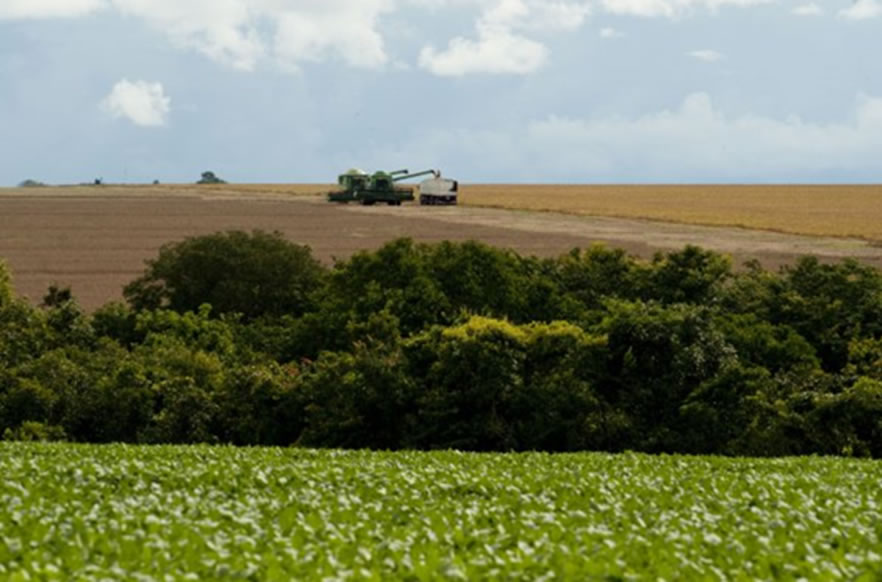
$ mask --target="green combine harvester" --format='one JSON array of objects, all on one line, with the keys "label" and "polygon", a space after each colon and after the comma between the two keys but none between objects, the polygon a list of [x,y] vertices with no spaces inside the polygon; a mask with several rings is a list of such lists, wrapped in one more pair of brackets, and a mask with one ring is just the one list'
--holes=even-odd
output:
[{"label": "green combine harvester", "polygon": [[328,201],[343,203],[355,202],[364,205],[373,205],[377,203],[400,206],[402,202],[415,200],[413,188],[409,187],[396,186],[399,181],[430,175],[436,179],[440,179],[440,172],[436,170],[427,170],[415,173],[411,173],[406,169],[389,172],[380,171],[370,174],[358,169],[351,169],[338,177],[339,190],[328,193]]}]

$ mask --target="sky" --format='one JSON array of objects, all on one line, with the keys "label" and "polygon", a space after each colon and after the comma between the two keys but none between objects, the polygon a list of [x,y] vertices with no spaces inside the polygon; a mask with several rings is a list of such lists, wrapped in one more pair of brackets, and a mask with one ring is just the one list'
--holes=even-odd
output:
[{"label": "sky", "polygon": [[12,186],[28,178],[54,184],[88,182],[193,182],[208,169],[230,182],[331,182],[346,168],[423,170],[431,167],[465,182],[616,183],[880,183],[882,173],[882,0],[0,0],[0,185]]}]

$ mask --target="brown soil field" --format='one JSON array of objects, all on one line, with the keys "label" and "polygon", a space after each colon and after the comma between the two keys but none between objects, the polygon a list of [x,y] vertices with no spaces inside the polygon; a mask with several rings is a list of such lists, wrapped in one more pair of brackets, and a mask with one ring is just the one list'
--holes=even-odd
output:
[{"label": "brown soil field", "polygon": [[[850,256],[882,268],[882,248],[862,238],[803,236],[736,228],[726,228],[602,216],[584,216],[585,208],[575,203],[565,213],[477,207],[502,201],[492,196],[513,196],[506,206],[528,206],[532,189],[536,199],[555,200],[555,195],[541,193],[564,191],[561,196],[573,196],[580,187],[464,186],[462,194],[463,206],[449,207],[333,205],[313,194],[329,189],[322,185],[280,185],[55,187],[26,189],[0,189],[0,255],[11,267],[17,292],[38,302],[50,284],[69,285],[84,308],[92,309],[120,297],[122,287],[143,272],[145,260],[155,257],[160,245],[190,236],[232,229],[278,230],[294,242],[310,245],[317,257],[329,264],[363,249],[373,249],[392,239],[405,236],[427,242],[472,239],[538,256],[552,256],[597,242],[621,247],[636,255],[649,258],[655,251],[679,249],[686,244],[696,244],[731,254],[737,264],[755,257],[772,269],[801,255],[814,254],[829,262]],[[882,218],[882,209],[865,208],[866,218]],[[606,187],[581,187],[583,191]]]}]

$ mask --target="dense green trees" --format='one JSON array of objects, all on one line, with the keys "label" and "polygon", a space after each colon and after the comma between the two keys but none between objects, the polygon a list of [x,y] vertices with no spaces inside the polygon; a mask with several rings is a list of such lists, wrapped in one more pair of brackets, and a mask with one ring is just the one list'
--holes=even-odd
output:
[{"label": "dense green trees", "polygon": [[162,306],[176,311],[197,310],[201,304],[209,303],[216,313],[238,313],[249,319],[263,315],[279,316],[285,314],[300,315],[311,307],[311,295],[319,285],[323,275],[322,267],[312,256],[309,248],[288,242],[278,233],[232,231],[191,238],[181,242],[163,246],[156,259],[149,261],[145,274],[125,287],[124,295],[135,309],[155,309]]},{"label": "dense green trees", "polygon": [[754,264],[735,272],[727,258],[693,246],[640,261],[619,250],[596,246],[550,259],[529,258],[474,242],[425,245],[402,239],[325,268],[305,248],[285,241],[280,234],[223,232],[166,245],[124,292],[129,304],[111,303],[91,314],[83,313],[68,290],[52,288],[38,308],[13,295],[8,269],[0,262],[0,432],[8,438],[171,443],[202,442],[384,448],[461,448],[475,450],[629,450],[747,455],[822,454],[882,456],[882,274],[853,260],[829,265],[808,257],[774,274]]}]

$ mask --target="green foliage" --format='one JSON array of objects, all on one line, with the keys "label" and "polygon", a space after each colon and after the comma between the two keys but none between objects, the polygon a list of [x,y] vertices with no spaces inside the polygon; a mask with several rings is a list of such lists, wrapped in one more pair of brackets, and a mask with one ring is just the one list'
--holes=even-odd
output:
[{"label": "green foliage", "polygon": [[41,187],[45,187],[46,185],[45,183],[32,179],[26,179],[18,184],[18,187],[23,188]]},{"label": "green foliage", "polygon": [[864,338],[852,340],[848,347],[848,364],[845,371],[846,375],[851,376],[866,376],[878,380],[882,380],[882,338]]},{"label": "green foliage", "polygon": [[37,356],[49,346],[51,334],[47,322],[45,313],[33,307],[23,300],[15,297],[8,283],[9,279],[2,262],[0,262],[0,369],[6,368],[10,369]]},{"label": "green foliage", "polygon": [[62,431],[67,439],[86,442],[219,443],[340,447],[563,451],[584,450],[714,453],[759,456],[805,454],[882,455],[878,385],[882,376],[882,274],[852,261],[827,266],[808,258],[778,273],[765,272],[755,263],[734,274],[726,257],[692,247],[643,261],[598,245],[553,259],[527,258],[475,242],[428,245],[402,239],[323,269],[306,249],[260,231],[219,233],[165,246],[143,275],[125,289],[129,304],[111,303],[89,315],[82,311],[68,288],[51,286],[39,309],[14,295],[8,270],[0,262],[0,430],[19,438],[43,438],[38,427]]},{"label": "green foliage", "polygon": [[88,348],[94,344],[96,336],[90,320],[70,293],[69,289],[60,291],[56,288],[52,287],[44,302],[46,310],[46,321],[50,335],[49,342],[51,347],[73,347]]},{"label": "green foliage", "polygon": [[402,447],[408,440],[413,421],[412,413],[415,397],[412,383],[405,373],[400,349],[394,345],[360,343],[349,353],[325,353],[303,373],[297,391],[296,398],[303,413],[304,428],[298,443],[307,446],[387,449]]},{"label": "green foliage", "polygon": [[404,334],[415,333],[428,325],[450,322],[454,314],[454,308],[442,291],[438,282],[430,276],[425,259],[425,247],[416,244],[409,239],[400,239],[385,245],[376,251],[355,253],[348,261],[338,263],[331,273],[323,302],[326,312],[349,313],[351,318],[364,321],[372,314],[385,309],[399,319]]},{"label": "green foliage", "polygon": [[424,448],[463,448],[471,450],[576,450],[598,445],[606,425],[601,407],[592,384],[602,367],[605,350],[605,339],[591,336],[576,326],[562,322],[516,326],[508,322],[473,316],[464,324],[446,329],[436,328],[407,340],[405,347],[411,376],[417,383],[415,445]]},{"label": "green foliage", "polygon": [[212,306],[208,304],[202,304],[196,312],[190,311],[183,313],[167,310],[143,311],[136,316],[134,333],[143,338],[140,344],[148,346],[184,346],[188,348],[212,353],[222,357],[231,357],[235,350],[232,322],[225,318],[219,320],[211,318]]},{"label": "green foliage", "polygon": [[452,307],[459,309],[498,316],[506,315],[520,321],[524,307],[522,265],[514,252],[495,249],[484,244],[472,241],[457,244],[445,241],[425,250],[427,255],[426,260],[431,277]]},{"label": "green foliage", "polygon": [[764,368],[773,374],[784,371],[796,369],[813,369],[819,367],[819,361],[811,344],[788,325],[775,325],[759,319],[755,314],[728,314],[715,318],[714,323],[737,352],[739,360],[753,366]]},{"label": "green foliage", "polygon": [[91,314],[91,326],[96,336],[113,339],[125,346],[131,346],[143,340],[143,335],[137,331],[137,313],[125,303],[119,302],[109,302]]},{"label": "green foliage", "polygon": [[0,309],[11,303],[13,299],[13,292],[11,275],[5,262],[0,258]]},{"label": "green foliage", "polygon": [[574,249],[568,254],[561,256],[558,261],[561,283],[564,291],[590,309],[601,309],[605,299],[613,297],[624,299],[637,299],[646,285],[645,281],[649,275],[649,268],[641,262],[634,261],[623,249],[612,249],[600,244],[595,244],[586,250]]},{"label": "green foliage", "polygon": [[691,393],[737,360],[737,353],[716,327],[707,308],[681,304],[667,307],[651,303],[617,301],[608,304],[609,313],[594,331],[607,336],[609,353],[605,373],[598,387],[605,399],[630,419],[628,434],[622,434],[621,449],[629,448],[657,452],[679,450],[679,409]]},{"label": "green foliage", "polygon": [[40,422],[26,421],[14,429],[6,428],[3,433],[3,441],[39,442],[66,441],[66,436],[64,431],[61,427],[53,426],[48,426]]},{"label": "green foliage", "polygon": [[817,406],[810,414],[809,421],[813,426],[813,433],[819,441],[817,444],[823,453],[867,457],[882,457],[882,381],[861,376],[855,384],[838,394],[824,394],[819,396]]},{"label": "green foliage", "polygon": [[645,298],[658,300],[665,303],[709,304],[715,300],[726,282],[731,276],[731,260],[723,255],[688,244],[683,250],[665,254],[659,253],[655,255],[644,293]]},{"label": "green foliage", "polygon": [[86,446],[33,443],[0,443],[0,578],[11,581],[121,580],[466,580],[878,580],[882,575],[878,510],[882,463],[828,458],[758,460],[703,457],[585,454],[554,455],[331,451],[274,448]]},{"label": "green foliage", "polygon": [[206,171],[201,174],[201,178],[195,183],[200,184],[225,184],[226,181],[220,178],[212,171]]},{"label": "green foliage", "polygon": [[510,411],[515,393],[522,390],[527,335],[523,330],[507,322],[474,316],[466,323],[455,327],[433,330],[410,340],[407,347],[419,385],[421,421],[415,445],[431,448],[462,448],[470,450],[508,450],[516,447]]},{"label": "green foliage", "polygon": [[772,324],[785,324],[791,327],[814,347],[825,371],[840,372],[847,365],[849,344],[856,339],[882,337],[882,274],[877,270],[850,259],[834,265],[821,264],[815,257],[805,257],[793,266],[784,267],[778,277],[756,270],[746,277],[726,302],[729,307],[742,313],[753,313]]},{"label": "green foliage", "polygon": [[164,307],[179,312],[194,311],[207,302],[216,314],[235,313],[251,318],[267,315],[301,314],[312,306],[311,295],[322,285],[324,270],[312,256],[309,248],[286,241],[280,233],[268,233],[257,230],[250,233],[235,231],[194,237],[162,247],[157,258],[149,261],[146,273],[125,287],[124,296],[136,310]]},{"label": "green foliage", "polygon": [[[729,363],[716,375],[703,382],[688,395],[679,409],[679,424],[681,428],[680,442],[677,449],[684,452],[699,454],[711,453],[769,455],[768,443],[762,443],[762,438],[749,444],[744,441],[745,436],[751,432],[753,422],[762,415],[756,403],[756,399],[765,397],[772,384],[768,371],[762,368],[746,368],[736,363]],[[770,422],[766,430],[779,429]]]},{"label": "green foliage", "polygon": [[226,374],[223,382],[213,399],[216,410],[213,432],[220,441],[240,445],[258,445],[291,444],[300,436],[302,428],[301,414],[294,400],[298,370],[292,366],[282,366],[272,363],[258,365],[254,364],[236,368]]},{"label": "green foliage", "polygon": [[52,391],[43,386],[36,380],[29,378],[18,378],[5,373],[0,378],[2,385],[0,393],[0,429],[7,430],[12,430],[27,422],[41,422],[49,417],[52,407],[58,396]]},{"label": "green foliage", "polygon": [[595,383],[602,371],[606,354],[606,338],[593,336],[573,324],[562,322],[555,322],[551,324],[536,323],[526,326],[525,357],[522,389],[515,393],[512,400],[512,420],[518,450],[540,450],[569,451],[604,448],[610,442],[609,433],[615,431],[609,409],[596,392]]}]

